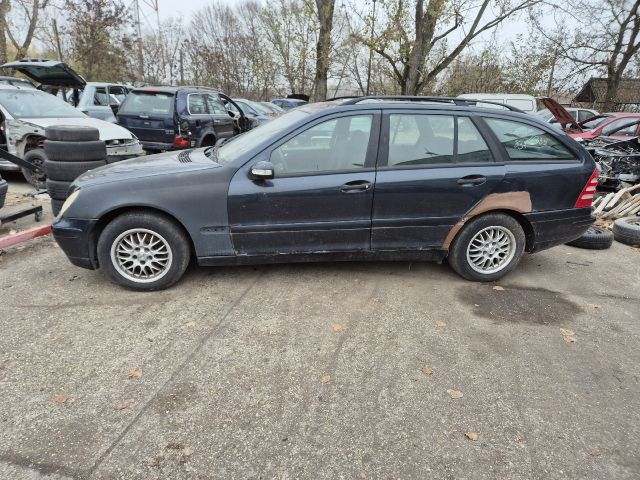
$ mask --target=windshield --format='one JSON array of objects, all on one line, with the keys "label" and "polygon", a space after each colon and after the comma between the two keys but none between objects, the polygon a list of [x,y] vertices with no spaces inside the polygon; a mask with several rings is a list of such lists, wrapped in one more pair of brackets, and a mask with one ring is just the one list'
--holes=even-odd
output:
[{"label": "windshield", "polygon": [[17,119],[24,118],[73,118],[86,117],[81,112],[53,95],[35,90],[0,90],[0,103],[9,113],[13,117]]},{"label": "windshield", "polygon": [[256,147],[270,138],[275,137],[293,124],[309,115],[309,113],[301,110],[293,110],[269,122],[261,124],[255,128],[226,142],[216,150],[217,156],[216,161],[221,164],[230,163]]}]

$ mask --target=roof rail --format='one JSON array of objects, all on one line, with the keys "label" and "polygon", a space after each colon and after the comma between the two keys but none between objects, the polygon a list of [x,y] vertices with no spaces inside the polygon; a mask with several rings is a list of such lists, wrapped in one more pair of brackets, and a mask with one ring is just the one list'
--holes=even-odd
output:
[{"label": "roof rail", "polygon": [[518,113],[524,113],[523,111],[513,106],[494,101],[471,99],[456,97],[434,96],[390,96],[383,95],[379,96],[342,97],[337,97],[328,100],[348,99],[341,105],[354,105],[366,100],[394,100],[399,101],[422,102],[452,103],[458,106],[476,106],[477,103],[489,104],[499,106]]}]

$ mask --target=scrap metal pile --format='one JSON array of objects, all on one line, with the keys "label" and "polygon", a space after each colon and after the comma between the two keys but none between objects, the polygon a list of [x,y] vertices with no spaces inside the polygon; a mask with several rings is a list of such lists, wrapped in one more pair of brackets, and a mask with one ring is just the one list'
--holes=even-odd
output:
[{"label": "scrap metal pile", "polygon": [[583,144],[590,150],[600,169],[599,181],[599,185],[604,188],[608,188],[616,190],[624,189],[640,183],[640,144],[638,136],[630,139],[623,140],[607,137],[598,137],[591,140],[586,140]]}]

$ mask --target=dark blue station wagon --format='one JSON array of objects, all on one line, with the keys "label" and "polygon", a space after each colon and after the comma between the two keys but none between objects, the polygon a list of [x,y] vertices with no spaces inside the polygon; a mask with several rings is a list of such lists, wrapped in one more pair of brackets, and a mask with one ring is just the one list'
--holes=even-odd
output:
[{"label": "dark blue station wagon", "polygon": [[140,291],[167,288],[182,276],[192,256],[202,265],[351,260],[446,260],[466,280],[494,281],[512,270],[525,252],[534,252],[579,238],[593,221],[591,210],[597,175],[594,160],[580,144],[536,117],[513,111],[478,108],[473,101],[432,97],[361,98],[305,105],[217,146],[155,155],[108,165],[82,175],[72,186],[72,193],[52,226],[55,238],[73,264],[90,269],[100,268],[115,282]]}]

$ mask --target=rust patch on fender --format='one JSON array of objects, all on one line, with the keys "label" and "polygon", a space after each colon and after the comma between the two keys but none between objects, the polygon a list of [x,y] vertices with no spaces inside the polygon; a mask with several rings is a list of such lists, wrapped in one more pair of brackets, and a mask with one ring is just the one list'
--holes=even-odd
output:
[{"label": "rust patch on fender", "polygon": [[443,248],[448,249],[452,241],[460,230],[468,220],[478,215],[489,211],[502,209],[515,211],[521,213],[530,213],[532,210],[532,206],[529,192],[523,191],[519,192],[494,193],[487,196],[468,212],[465,215],[457,224],[452,227],[444,241]]}]

